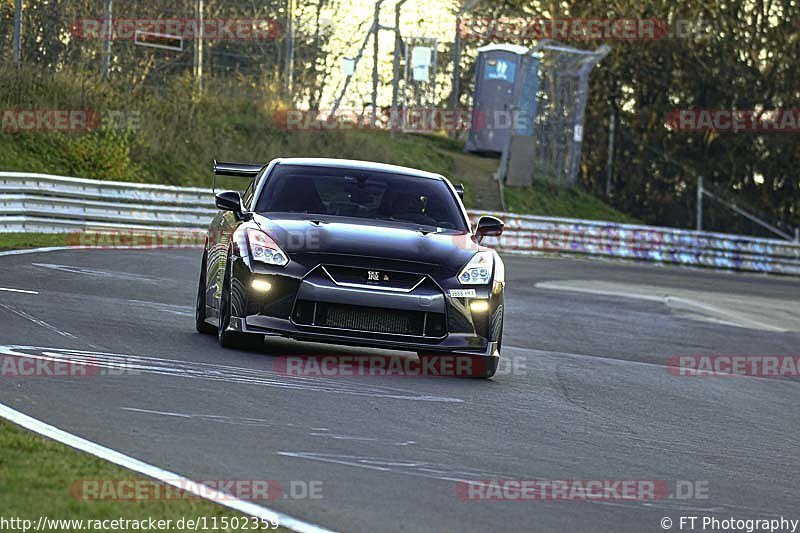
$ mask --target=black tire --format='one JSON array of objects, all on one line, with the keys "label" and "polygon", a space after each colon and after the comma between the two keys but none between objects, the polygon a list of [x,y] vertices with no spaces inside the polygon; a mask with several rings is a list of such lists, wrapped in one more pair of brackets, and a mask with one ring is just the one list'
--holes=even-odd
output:
[{"label": "black tire", "polygon": [[485,371],[482,376],[475,376],[485,379],[492,378],[496,373],[498,368],[501,355],[503,334],[503,324],[504,314],[501,306],[498,317],[494,319],[492,327],[493,330],[490,338],[494,336],[495,332],[499,331],[497,334],[497,351],[500,356],[498,357],[490,357],[486,359]]},{"label": "black tire", "polygon": [[490,339],[497,338],[497,351],[501,352],[502,345],[504,316],[504,311],[503,306],[500,306],[496,312],[492,320],[491,330],[490,335]]},{"label": "black tire", "polygon": [[206,284],[207,253],[204,251],[199,279],[198,289],[196,301],[196,328],[199,333],[206,334],[212,334],[217,332],[216,328],[206,322],[206,304],[205,300]]},{"label": "black tire", "polygon": [[219,310],[219,321],[217,331],[219,344],[225,348],[248,350],[256,349],[264,345],[264,336],[255,334],[244,333],[232,331],[227,331],[231,318],[231,271],[230,262],[228,262],[225,273]]},{"label": "black tire", "polygon": [[498,368],[501,355],[503,333],[502,324],[502,318],[501,320],[500,331],[497,342],[497,351],[499,355],[498,357],[491,357],[487,358],[485,372],[483,376],[478,376],[487,379],[492,378],[495,374]]}]

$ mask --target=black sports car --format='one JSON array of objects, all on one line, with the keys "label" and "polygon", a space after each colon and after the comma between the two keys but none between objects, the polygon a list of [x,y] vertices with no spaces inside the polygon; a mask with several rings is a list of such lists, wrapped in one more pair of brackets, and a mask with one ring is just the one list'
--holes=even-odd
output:
[{"label": "black sports car", "polygon": [[263,342],[265,335],[286,337],[299,340],[413,351],[424,357],[450,356],[479,358],[483,363],[482,377],[491,377],[497,369],[503,329],[504,264],[495,251],[479,245],[484,236],[502,234],[503,222],[493,217],[483,217],[473,229],[460,198],[464,188],[456,188],[443,176],[407,168],[367,162],[331,159],[277,159],[264,166],[215,162],[215,175],[247,177],[253,181],[243,194],[229,190],[216,194],[217,213],[209,229],[199,279],[196,312],[197,331],[217,334],[222,347],[244,347]]}]

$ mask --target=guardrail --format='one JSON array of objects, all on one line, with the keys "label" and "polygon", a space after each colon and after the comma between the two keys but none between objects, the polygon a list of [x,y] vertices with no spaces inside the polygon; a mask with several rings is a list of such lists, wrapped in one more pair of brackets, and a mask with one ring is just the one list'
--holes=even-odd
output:
[{"label": "guardrail", "polygon": [[[154,232],[179,230],[192,231],[205,228],[215,213],[212,191],[208,189],[92,180],[30,173],[0,172],[0,232],[56,232],[121,230]],[[570,253],[736,270],[800,275],[800,243],[735,235],[638,225],[479,211],[469,211],[474,221],[482,215],[494,215],[506,221],[506,232],[499,238],[488,238],[485,243],[501,251],[526,254],[543,253]]]},{"label": "guardrail", "polygon": [[702,232],[650,226],[478,211],[470,211],[473,221],[483,215],[495,215],[506,222],[506,230],[500,238],[487,238],[485,243],[502,251],[522,253],[570,253],[735,270],[800,275],[800,243],[795,242],[709,232]]},{"label": "guardrail", "polygon": [[205,227],[216,212],[211,189],[93,180],[32,173],[0,172],[0,232],[59,232],[106,229],[155,231],[171,229],[192,230]]}]

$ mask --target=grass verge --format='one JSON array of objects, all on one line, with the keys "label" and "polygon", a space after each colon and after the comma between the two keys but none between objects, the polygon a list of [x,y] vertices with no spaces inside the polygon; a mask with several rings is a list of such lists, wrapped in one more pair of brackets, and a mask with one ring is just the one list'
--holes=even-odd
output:
[{"label": "grass verge", "polygon": [[65,246],[84,247],[128,249],[132,247],[137,248],[173,248],[202,247],[205,237],[205,232],[200,230],[172,231],[168,230],[160,231],[136,230],[120,231],[107,230],[74,231],[66,233],[0,233],[0,251],[44,247],[61,247]]},{"label": "grass verge", "polygon": [[598,220],[622,223],[640,223],[635,218],[615,210],[596,197],[578,189],[563,188],[549,183],[536,181],[532,187],[504,187],[504,193],[507,210],[514,213],[593,220]]},{"label": "grass verge", "polygon": [[[4,420],[0,420],[0,479],[0,507],[4,519],[17,518],[31,521],[36,525],[41,515],[51,519],[94,520],[171,520],[172,527],[161,531],[185,531],[186,527],[178,528],[178,520],[206,517],[209,524],[215,517],[219,525],[223,519],[240,518],[244,516],[205,500],[190,498],[128,501],[84,500],[74,497],[70,490],[74,483],[83,480],[123,480],[140,479],[133,473],[100,459],[44,438],[15,426]],[[45,530],[69,533],[81,530],[75,525],[64,524],[53,525]],[[230,532],[245,530],[228,527],[216,530]],[[93,531],[115,531],[118,529],[101,529]]]},{"label": "grass verge", "polygon": [[58,234],[42,233],[0,233],[0,251],[29,248],[65,246],[68,244],[67,239],[67,234],[63,233]]}]

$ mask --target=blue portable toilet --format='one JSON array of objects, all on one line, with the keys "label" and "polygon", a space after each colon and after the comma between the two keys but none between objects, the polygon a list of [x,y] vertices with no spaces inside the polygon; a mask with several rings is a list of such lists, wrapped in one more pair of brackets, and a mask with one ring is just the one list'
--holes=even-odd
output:
[{"label": "blue portable toilet", "polygon": [[531,54],[529,49],[523,46],[507,44],[495,44],[479,48],[476,64],[471,127],[465,149],[469,152],[491,153],[500,154],[506,149],[513,134],[533,136],[533,121],[536,111],[536,96],[538,89],[540,55]]}]

